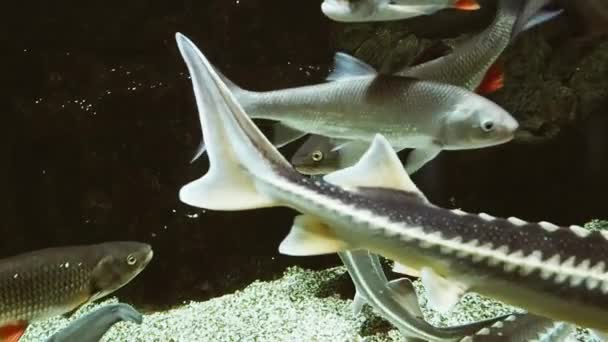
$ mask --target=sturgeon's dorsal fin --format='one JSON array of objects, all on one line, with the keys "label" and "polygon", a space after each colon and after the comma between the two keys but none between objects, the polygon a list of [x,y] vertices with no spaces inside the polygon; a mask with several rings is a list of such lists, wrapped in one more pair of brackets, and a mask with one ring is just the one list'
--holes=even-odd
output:
[{"label": "sturgeon's dorsal fin", "polygon": [[452,309],[459,301],[461,297],[466,291],[467,287],[457,282],[446,279],[436,273],[431,268],[425,267],[421,269],[421,281],[424,286],[428,301],[429,307],[441,313],[445,313]]},{"label": "sturgeon's dorsal fin", "polygon": [[347,250],[348,245],[343,241],[336,237],[328,226],[315,217],[308,215],[299,215],[294,219],[294,223],[289,233],[281,243],[279,247],[279,252],[286,255],[299,256],[317,255],[335,253],[341,251]]},{"label": "sturgeon's dorsal fin", "polygon": [[419,190],[410,178],[403,166],[396,153],[388,141],[382,135],[377,134],[368,149],[356,164],[350,167],[336,171],[324,176],[324,180],[335,185],[341,186],[348,190],[355,191],[357,187],[379,187],[396,189],[409,192],[414,193],[426,201],[426,197]]},{"label": "sturgeon's dorsal fin", "polygon": [[375,69],[366,63],[348,54],[341,52],[339,52],[334,55],[334,69],[326,78],[327,81],[333,81],[346,79],[355,77],[368,76],[372,76],[377,74]]}]

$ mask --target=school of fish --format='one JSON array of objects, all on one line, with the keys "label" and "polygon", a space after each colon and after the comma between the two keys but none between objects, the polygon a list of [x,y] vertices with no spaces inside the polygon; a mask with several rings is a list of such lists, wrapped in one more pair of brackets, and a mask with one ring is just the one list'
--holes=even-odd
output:
[{"label": "school of fish", "polygon": [[[549,1],[498,0],[495,19],[485,31],[473,36],[445,56],[390,74],[377,73],[370,65],[342,52],[335,53],[334,70],[327,76],[327,83],[259,93],[241,89],[212,65],[194,43],[178,32],[177,43],[190,73],[204,140],[196,156],[206,151],[210,168],[202,177],[183,186],[178,195],[184,203],[209,210],[232,211],[284,206],[300,212],[278,250],[283,254],[297,256],[338,253],[357,288],[353,308],[357,312],[367,303],[410,339],[430,341],[563,341],[576,326],[587,327],[601,339],[608,330],[604,317],[608,312],[608,234],[577,226],[561,227],[545,221],[533,223],[515,217],[499,218],[486,213],[474,214],[433,205],[408,177],[443,150],[482,148],[509,142],[519,126],[512,115],[482,95],[501,89],[505,76],[498,59],[506,47],[524,31],[559,16],[563,9],[545,8]],[[477,323],[481,328],[470,325],[446,328],[433,327],[424,321],[408,277],[388,281],[380,264],[379,255],[395,262],[392,271],[421,279],[430,307],[440,312],[449,312],[465,293],[476,292],[522,309],[526,312]],[[337,21],[395,20],[397,8],[407,1],[324,1],[322,13]],[[441,9],[458,8],[455,3],[426,1],[427,8],[417,7],[421,2],[412,2],[411,11],[400,11],[402,18],[432,14]],[[312,133],[290,162],[276,149]],[[273,119],[276,123],[268,139],[251,119]],[[414,149],[403,166],[396,153],[405,148]]]},{"label": "school of fish", "polygon": [[[203,136],[193,160],[207,154],[210,168],[203,175],[179,188],[179,199],[190,206],[217,211],[235,211],[284,206],[298,211],[290,231],[278,247],[280,253],[296,257],[337,253],[348,271],[356,291],[351,309],[357,313],[367,304],[410,340],[479,342],[502,341],[565,341],[577,327],[587,328],[601,340],[608,337],[608,233],[588,230],[576,225],[562,227],[546,221],[529,222],[513,216],[504,218],[437,206],[421,192],[409,177],[444,151],[478,149],[509,143],[519,129],[519,122],[505,109],[485,96],[502,89],[506,75],[500,56],[521,34],[566,12],[581,18],[584,38],[608,32],[608,4],[601,0],[496,0],[496,12],[490,24],[442,55],[389,73],[379,72],[364,61],[339,50],[334,54],[334,66],[324,83],[260,92],[243,89],[220,72],[188,37],[176,32],[177,47],[189,72]],[[0,259],[0,342],[17,342],[31,323],[73,312],[125,286],[146,268],[154,254],[150,244],[132,241],[114,241],[88,245],[51,247]],[[348,24],[394,21],[433,15],[441,11],[476,11],[482,7],[476,0],[323,0],[320,12],[330,20]],[[466,293],[474,292],[523,309],[507,315],[456,326],[436,327],[425,320],[412,280],[419,277],[430,307],[441,313],[449,312]],[[130,305],[120,303],[101,307],[51,335],[46,341],[99,341],[117,322],[143,323],[143,315]],[[277,149],[307,136],[289,161]],[[392,261],[392,272],[407,276],[389,280],[381,264],[381,257]],[[255,118],[274,121],[269,138],[254,123]],[[396,153],[411,148],[404,164]]]}]

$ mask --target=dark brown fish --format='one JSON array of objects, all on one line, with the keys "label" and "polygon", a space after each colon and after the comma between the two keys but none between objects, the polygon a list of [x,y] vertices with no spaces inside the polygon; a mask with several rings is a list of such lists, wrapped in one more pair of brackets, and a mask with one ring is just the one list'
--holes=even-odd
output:
[{"label": "dark brown fish", "polygon": [[102,298],[128,283],[145,268],[154,255],[150,245],[137,242],[109,242],[101,244],[50,248],[22,254],[0,260],[0,342],[11,341],[18,341],[29,323],[70,312],[89,302]]}]

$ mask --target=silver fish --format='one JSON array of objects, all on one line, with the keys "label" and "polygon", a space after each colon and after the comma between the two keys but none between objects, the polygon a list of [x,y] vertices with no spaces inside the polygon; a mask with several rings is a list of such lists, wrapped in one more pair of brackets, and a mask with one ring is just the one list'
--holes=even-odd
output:
[{"label": "silver fish", "polygon": [[354,312],[359,312],[364,304],[369,304],[383,317],[393,324],[403,335],[411,339],[420,339],[428,341],[456,341],[465,336],[473,334],[484,328],[506,319],[508,315],[463,325],[441,328],[433,326],[425,321],[418,302],[416,292],[410,280],[406,278],[401,278],[388,281],[377,256],[364,250],[344,251],[338,253],[341,259],[346,266],[356,288],[356,294],[353,306]]},{"label": "silver fish", "polygon": [[468,11],[480,9],[480,7],[476,0],[324,0],[321,6],[321,10],[325,15],[333,20],[340,22],[362,22],[385,21],[400,20],[425,15],[430,15],[438,11],[449,8]]},{"label": "silver fish", "polygon": [[78,319],[71,323],[65,328],[56,333],[49,338],[46,342],[68,342],[72,341],[85,342],[99,342],[108,330],[118,322],[125,321],[141,324],[143,320],[143,315],[131,306],[123,303],[117,303],[104,306]]},{"label": "silver fish", "polygon": [[430,203],[408,176],[387,139],[379,134],[375,136],[369,149],[355,166],[323,176],[323,180],[313,180],[297,172],[260,131],[251,120],[230,90],[196,46],[181,34],[177,34],[176,40],[190,72],[210,162],[209,171],[203,176],[180,188],[179,199],[186,204],[211,210],[231,211],[286,206],[303,213],[296,217],[291,231],[278,247],[281,253],[289,255],[315,255],[362,249],[381,255],[420,272],[431,307],[441,312],[449,311],[465,292],[476,292],[553,320],[567,322],[607,332],[608,324],[604,318],[608,311],[608,273],[605,268],[608,257],[608,233],[587,230],[579,226],[561,227],[547,222],[531,223],[515,218],[496,218],[486,214],[473,214],[441,208]]},{"label": "silver fish", "polygon": [[[408,163],[408,167],[415,169],[442,150],[478,148],[501,144],[511,140],[518,125],[517,121],[501,107],[488,99],[462,88],[433,81],[423,81],[405,77],[375,74],[370,67],[361,63],[338,63],[339,68],[334,72],[335,82],[266,92],[254,92],[243,90],[225,79],[243,107],[252,118],[268,119],[278,121],[282,125],[299,132],[293,136],[294,140],[309,132],[335,138],[371,142],[375,133],[382,133],[397,149],[410,148],[420,148],[415,162]],[[344,57],[337,62],[348,60]]]},{"label": "silver fish", "polygon": [[[484,94],[493,92],[502,87],[504,72],[497,60],[509,44],[519,33],[553,18],[562,11],[542,11],[548,0],[499,0],[495,19],[486,29],[457,46],[452,53],[424,63],[396,71],[397,75],[451,84]],[[369,146],[369,142],[355,141],[348,142],[325,136],[313,135],[296,151],[291,160],[298,171],[310,175],[323,174],[353,165],[361,156]],[[430,160],[427,152],[423,149],[411,152],[406,163],[408,173],[415,172]],[[352,69],[343,65],[353,64],[360,65],[365,63],[340,52],[335,57],[338,71]],[[333,73],[329,78],[334,78]]]}]

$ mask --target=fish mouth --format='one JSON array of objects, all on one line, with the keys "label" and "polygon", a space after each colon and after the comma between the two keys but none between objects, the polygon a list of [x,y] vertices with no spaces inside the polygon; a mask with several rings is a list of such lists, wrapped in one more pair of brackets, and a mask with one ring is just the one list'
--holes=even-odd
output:
[{"label": "fish mouth", "polygon": [[142,264],[145,266],[151,261],[154,255],[154,253],[152,249],[150,248],[148,252],[145,256],[145,258]]}]

